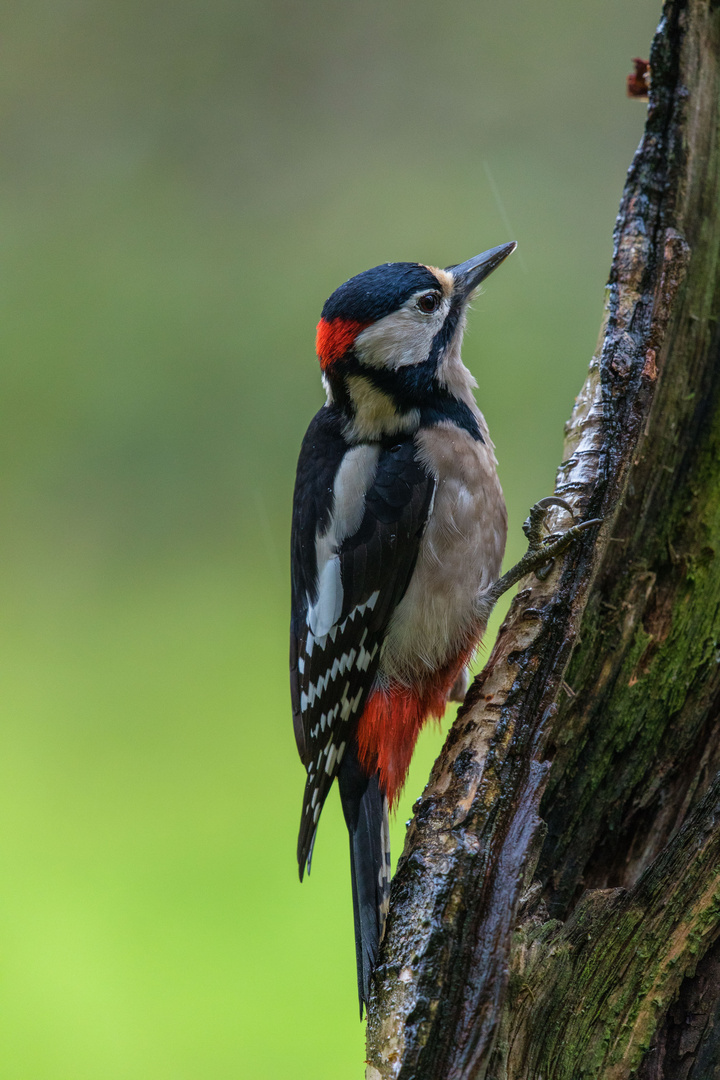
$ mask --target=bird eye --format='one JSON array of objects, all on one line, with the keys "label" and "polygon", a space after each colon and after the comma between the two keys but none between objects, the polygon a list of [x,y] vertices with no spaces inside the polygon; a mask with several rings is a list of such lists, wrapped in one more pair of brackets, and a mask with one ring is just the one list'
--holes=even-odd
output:
[{"label": "bird eye", "polygon": [[436,311],[440,304],[440,299],[437,293],[431,292],[420,296],[416,301],[416,305],[424,314],[430,314]]}]

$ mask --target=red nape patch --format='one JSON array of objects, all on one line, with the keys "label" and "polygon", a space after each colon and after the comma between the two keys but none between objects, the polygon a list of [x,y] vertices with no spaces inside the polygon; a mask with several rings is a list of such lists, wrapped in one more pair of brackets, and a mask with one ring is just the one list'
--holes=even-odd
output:
[{"label": "red nape patch", "polygon": [[468,649],[416,689],[392,683],[386,690],[375,690],[368,699],[358,725],[357,734],[360,763],[369,774],[378,771],[380,775],[380,786],[387,796],[391,808],[396,804],[404,784],[418,735],[424,723],[429,717],[440,718],[445,711],[448,695],[457,677],[470,658],[473,649]]},{"label": "red nape patch", "polygon": [[321,319],[317,326],[316,343],[316,351],[320,360],[321,368],[324,370],[335,361],[339,359],[349,350],[358,334],[369,325],[369,323],[336,318],[329,321]]}]

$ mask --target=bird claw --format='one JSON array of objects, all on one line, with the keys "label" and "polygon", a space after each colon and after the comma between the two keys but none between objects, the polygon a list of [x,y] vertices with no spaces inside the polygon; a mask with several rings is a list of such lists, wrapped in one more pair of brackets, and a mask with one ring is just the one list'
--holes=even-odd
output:
[{"label": "bird claw", "polygon": [[[572,508],[565,500],[552,496],[538,501],[531,509],[530,513],[523,526],[523,530],[528,539],[528,550],[521,563],[527,560],[527,572],[534,571],[536,577],[542,581],[546,580],[552,570],[555,557],[563,552],[586,530],[601,523],[602,519],[598,518],[577,522]],[[549,509],[554,506],[558,506],[570,515],[574,524],[562,534],[554,534],[546,538],[541,537]]]},{"label": "bird claw", "polygon": [[575,520],[575,516],[571,506],[564,500],[555,496],[550,496],[539,500],[531,509],[528,517],[523,524],[522,529],[529,541],[536,546],[541,542],[542,529],[550,507],[557,506],[563,509]]},{"label": "bird claw", "polygon": [[543,565],[539,566],[535,569],[535,576],[539,581],[544,582],[549,576],[555,564],[555,558],[551,558],[548,562]]},{"label": "bird claw", "polygon": [[[546,580],[552,570],[555,558],[562,553],[585,531],[600,524],[603,520],[599,517],[577,523],[573,510],[565,500],[552,496],[538,501],[532,508],[523,526],[523,530],[528,540],[528,550],[518,563],[492,587],[493,603],[508,589],[523,577],[533,572],[540,581]],[[574,524],[563,533],[543,538],[543,531],[549,510],[552,506],[557,506],[569,513]]]}]

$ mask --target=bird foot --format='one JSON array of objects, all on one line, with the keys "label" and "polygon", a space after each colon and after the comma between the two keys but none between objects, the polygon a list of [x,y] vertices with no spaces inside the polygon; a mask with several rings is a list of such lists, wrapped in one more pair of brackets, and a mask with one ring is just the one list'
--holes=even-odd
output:
[{"label": "bird foot", "polygon": [[547,517],[551,507],[557,506],[566,511],[575,522],[575,517],[569,504],[562,499],[552,496],[540,500],[531,509],[528,517],[523,525],[523,530],[528,540],[528,549],[524,556],[481,597],[483,604],[490,602],[492,607],[504,593],[522,578],[533,571],[539,580],[545,580],[551,571],[556,557],[561,554],[585,531],[602,523],[601,517],[575,523],[561,534],[543,535]]}]

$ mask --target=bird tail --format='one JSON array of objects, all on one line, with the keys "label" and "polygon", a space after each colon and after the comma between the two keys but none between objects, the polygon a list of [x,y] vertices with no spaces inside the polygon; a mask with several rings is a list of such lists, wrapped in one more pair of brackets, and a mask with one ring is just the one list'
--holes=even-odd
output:
[{"label": "bird tail", "polygon": [[356,745],[348,748],[338,777],[341,800],[350,839],[350,851],[358,988],[361,1020],[369,998],[371,977],[375,967],[388,909],[390,886],[390,858],[388,800],[380,788],[378,773],[368,777],[359,763]]}]

